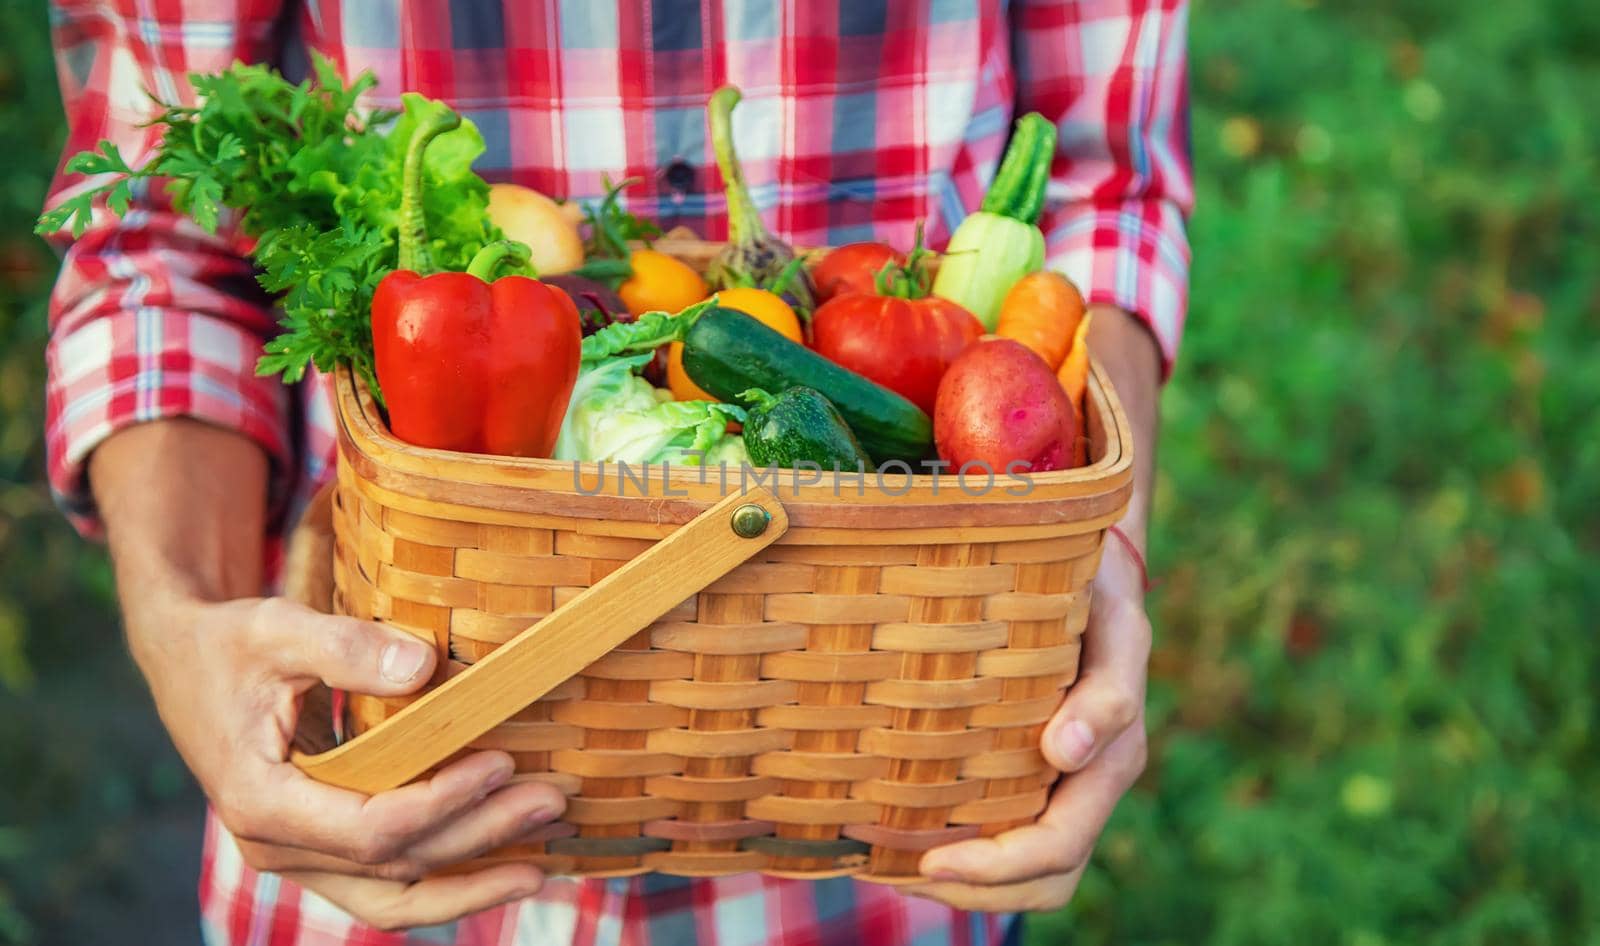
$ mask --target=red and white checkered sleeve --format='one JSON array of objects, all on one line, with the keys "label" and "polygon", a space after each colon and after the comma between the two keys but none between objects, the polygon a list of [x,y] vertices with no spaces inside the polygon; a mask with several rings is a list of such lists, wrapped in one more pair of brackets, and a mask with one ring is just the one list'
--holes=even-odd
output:
[{"label": "red and white checkered sleeve", "polygon": [[1059,144],[1046,210],[1039,224],[1047,237],[1049,267],[1063,272],[1083,289],[1089,303],[1108,303],[1134,313],[1148,324],[1162,351],[1164,376],[1169,374],[1178,349],[1187,305],[1189,260],[1186,218],[1194,202],[1189,140],[1187,72],[1187,0],[1023,0],[1013,7],[1013,50],[1018,80],[1017,113],[1037,110],[1058,124]]},{"label": "red and white checkered sleeve", "polygon": [[[275,379],[255,377],[254,364],[276,324],[269,303],[255,283],[244,240],[233,233],[211,235],[171,209],[158,187],[137,189],[131,211],[120,221],[101,205],[90,228],[74,241],[65,232],[51,237],[64,251],[63,265],[49,303],[46,438],[50,485],[68,516],[87,535],[100,529],[85,479],[86,458],[111,434],[129,425],[160,418],[189,417],[238,431],[254,439],[273,457],[276,470],[292,470],[286,389]],[[224,69],[234,60],[267,57],[277,11],[268,3],[156,3],[142,6],[147,16],[115,13],[128,5],[93,2],[52,3],[53,40],[68,129],[64,157],[110,139],[135,166],[156,145],[157,132],[140,127],[154,108],[147,92],[164,101],[189,100],[193,94],[185,75]],[[47,207],[96,183],[58,170],[47,199]]]}]

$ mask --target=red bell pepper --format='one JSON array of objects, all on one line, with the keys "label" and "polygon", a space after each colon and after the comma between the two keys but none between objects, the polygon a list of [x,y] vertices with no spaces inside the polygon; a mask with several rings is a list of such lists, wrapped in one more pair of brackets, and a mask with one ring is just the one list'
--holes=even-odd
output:
[{"label": "red bell pepper", "polygon": [[813,348],[832,361],[902,395],[932,417],[941,377],[957,357],[984,333],[978,319],[959,304],[927,294],[929,279],[922,264],[927,252],[922,246],[919,226],[916,245],[904,264],[892,259],[876,273],[876,293],[847,291],[830,299],[816,310],[812,322]]},{"label": "red bell pepper", "polygon": [[576,307],[563,291],[526,276],[510,275],[493,280],[494,269],[507,258],[526,265],[528,247],[508,240],[487,245],[475,256],[466,272],[422,275],[424,238],[420,197],[421,153],[428,140],[460,122],[454,115],[418,129],[406,158],[400,225],[400,268],[389,274],[378,285],[371,305],[375,369],[394,434],[417,446],[474,453],[536,457],[547,457],[554,447],[579,370],[582,325]]}]

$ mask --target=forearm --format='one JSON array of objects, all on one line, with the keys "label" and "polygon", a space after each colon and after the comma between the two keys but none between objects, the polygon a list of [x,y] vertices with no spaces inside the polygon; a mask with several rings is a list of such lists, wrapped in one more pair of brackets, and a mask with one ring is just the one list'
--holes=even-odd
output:
[{"label": "forearm", "polygon": [[1159,421],[1158,401],[1160,390],[1161,356],[1155,339],[1141,320],[1114,306],[1094,306],[1089,335],[1090,350],[1105,370],[1121,402],[1131,427],[1134,444],[1134,491],[1127,512],[1119,526],[1142,550],[1145,546],[1154,481],[1155,451]]},{"label": "forearm", "polygon": [[267,456],[253,440],[234,431],[179,417],[137,424],[116,432],[95,450],[89,464],[90,486],[105,526],[130,639],[137,660],[142,651],[141,629],[165,624],[152,616],[177,604],[224,601],[259,594],[262,583],[262,554],[268,470]]}]

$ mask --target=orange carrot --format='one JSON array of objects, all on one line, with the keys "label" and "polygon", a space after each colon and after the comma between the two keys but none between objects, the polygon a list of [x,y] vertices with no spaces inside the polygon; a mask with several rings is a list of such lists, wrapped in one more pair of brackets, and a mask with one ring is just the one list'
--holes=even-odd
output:
[{"label": "orange carrot", "polygon": [[1079,433],[1077,465],[1082,465],[1087,462],[1088,431],[1086,427],[1085,395],[1089,368],[1089,353],[1087,339],[1092,313],[1085,312],[1079,321],[1073,334],[1071,344],[1057,374],[1058,379],[1072,404],[1076,413]]},{"label": "orange carrot", "polygon": [[1085,303],[1077,287],[1066,277],[1050,270],[1042,270],[1023,277],[1014,284],[1002,301],[994,334],[1018,341],[1039,355],[1053,371],[1060,368],[1068,354],[1076,331],[1085,313]]}]

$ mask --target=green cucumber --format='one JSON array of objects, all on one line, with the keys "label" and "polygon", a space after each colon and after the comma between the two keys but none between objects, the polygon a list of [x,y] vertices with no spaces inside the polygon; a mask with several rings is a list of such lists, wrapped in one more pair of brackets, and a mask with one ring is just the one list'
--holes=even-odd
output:
[{"label": "green cucumber", "polygon": [[743,313],[728,309],[712,308],[701,313],[684,337],[683,367],[691,380],[718,399],[750,406],[740,396],[751,389],[785,390],[792,387],[808,387],[820,392],[833,403],[870,458],[878,464],[895,459],[914,464],[929,456],[932,449],[932,423],[928,415],[902,396],[836,364]]},{"label": "green cucumber", "polygon": [[803,464],[813,464],[822,470],[863,471],[871,467],[871,460],[834,404],[819,392],[809,387],[790,387],[775,396],[762,389],[748,389],[738,396],[750,405],[743,427],[745,445],[753,464],[758,467],[796,468]]}]

